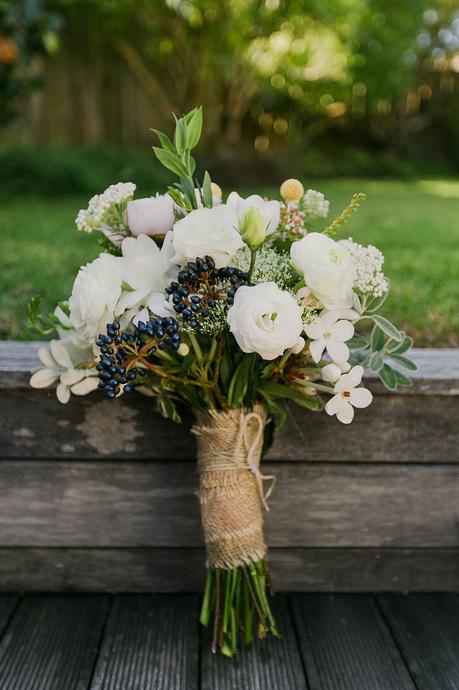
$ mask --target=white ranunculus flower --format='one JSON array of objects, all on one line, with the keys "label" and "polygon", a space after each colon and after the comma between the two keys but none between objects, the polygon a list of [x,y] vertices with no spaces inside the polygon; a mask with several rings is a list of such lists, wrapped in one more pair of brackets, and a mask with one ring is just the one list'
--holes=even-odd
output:
[{"label": "white ranunculus flower", "polygon": [[318,364],[322,356],[325,349],[334,362],[347,362],[350,352],[348,347],[345,342],[354,336],[354,327],[351,321],[358,318],[358,313],[350,309],[338,309],[331,311],[324,311],[310,323],[305,325],[304,329],[307,336],[312,339],[309,347],[313,360]]},{"label": "white ranunculus flower", "polygon": [[93,347],[90,342],[82,341],[74,335],[64,340],[51,340],[49,349],[42,346],[38,351],[38,357],[44,366],[36,371],[30,379],[31,386],[35,388],[45,388],[59,380],[56,391],[59,401],[64,404],[69,401],[71,393],[78,395],[85,395],[97,388],[99,382],[97,370],[93,367],[87,368],[87,364],[93,359]]},{"label": "white ranunculus flower", "polygon": [[302,309],[290,293],[282,290],[274,282],[258,283],[254,286],[243,286],[238,289],[235,296],[234,303],[228,311],[227,319],[230,329],[242,351],[248,353],[257,352],[264,360],[272,360],[281,355],[288,349],[297,352],[302,348],[304,342],[300,335],[303,329],[302,318]]},{"label": "white ranunculus flower", "polygon": [[234,210],[241,223],[246,213],[251,209],[256,209],[260,211],[264,218],[266,225],[266,234],[269,235],[275,232],[279,226],[280,218],[280,203],[276,200],[271,200],[267,201],[258,195],[251,195],[245,199],[240,196],[237,192],[233,191],[229,195],[226,203],[228,207]]},{"label": "white ranunculus flower", "polygon": [[336,382],[334,388],[334,395],[327,403],[324,410],[330,415],[336,415],[339,421],[345,424],[349,424],[353,420],[354,414],[354,407],[361,408],[367,407],[372,401],[372,396],[371,392],[364,388],[358,387],[361,381],[364,370],[362,366],[358,365],[352,368],[347,374],[343,374]]},{"label": "white ranunculus flower", "polygon": [[238,220],[236,214],[225,205],[222,204],[213,208],[204,208],[192,211],[186,216],[174,224],[172,236],[172,241],[175,254],[172,259],[173,262],[181,265],[189,261],[193,261],[198,257],[211,256],[218,268],[226,266],[239,248],[244,244],[238,230]]},{"label": "white ranunculus flower", "polygon": [[167,194],[159,195],[152,197],[144,198],[131,201],[127,204],[127,224],[133,236],[138,236],[142,234],[150,236],[155,235],[164,235],[172,229],[174,222],[174,203],[171,197]]},{"label": "white ranunculus flower", "polygon": [[319,300],[325,308],[330,310],[350,307],[353,302],[353,294],[352,290],[356,276],[356,270],[350,253],[344,246],[323,234],[311,232],[303,238],[293,243],[291,247],[291,259],[296,269],[303,274],[306,285]]},{"label": "white ranunculus flower", "polygon": [[172,233],[168,233],[165,238],[161,250],[151,238],[145,235],[140,235],[135,238],[125,238],[122,243],[122,254],[121,265],[123,284],[129,286],[130,290],[124,290],[116,306],[116,314],[120,316],[128,310],[134,310],[134,323],[148,320],[148,309],[155,314],[166,315],[167,311],[164,289],[174,278],[176,270],[171,267],[170,260],[172,252]]},{"label": "white ranunculus flower", "polygon": [[69,299],[70,321],[74,328],[83,334],[87,340],[96,339],[98,332],[104,332],[106,324],[113,321],[116,305],[121,294],[122,277],[121,270],[121,258],[104,253],[92,262],[80,268],[74,283],[71,295]]}]

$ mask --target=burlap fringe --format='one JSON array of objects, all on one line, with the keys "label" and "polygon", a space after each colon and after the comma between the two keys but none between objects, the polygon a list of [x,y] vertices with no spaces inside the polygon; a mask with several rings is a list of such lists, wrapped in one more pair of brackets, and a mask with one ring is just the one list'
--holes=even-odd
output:
[{"label": "burlap fringe", "polygon": [[[256,405],[251,411],[235,410],[216,412],[198,413],[197,423],[192,430],[198,440],[198,466],[200,481],[199,495],[201,506],[201,516],[207,552],[208,566],[215,568],[231,569],[264,558],[266,553],[263,531],[262,504],[267,509],[267,500],[274,486],[275,477],[263,475],[259,468],[263,439],[264,427],[267,421],[266,411],[262,405]],[[265,495],[262,483],[267,480],[271,480],[271,487]]]}]

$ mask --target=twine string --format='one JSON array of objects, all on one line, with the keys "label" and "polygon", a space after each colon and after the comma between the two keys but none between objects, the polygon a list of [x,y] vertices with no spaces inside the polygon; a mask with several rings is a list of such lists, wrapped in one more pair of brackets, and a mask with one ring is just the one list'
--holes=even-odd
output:
[{"label": "twine string", "polygon": [[[269,512],[268,500],[273,492],[276,482],[276,476],[263,474],[260,469],[260,456],[259,447],[260,449],[265,424],[264,420],[258,412],[252,412],[245,414],[241,410],[240,423],[240,432],[246,452],[246,463],[254,475],[257,485],[260,500],[265,510]],[[249,425],[252,420],[257,423],[257,431],[251,443],[248,436],[250,428]],[[270,481],[271,483],[265,493],[264,485],[264,481]]]}]

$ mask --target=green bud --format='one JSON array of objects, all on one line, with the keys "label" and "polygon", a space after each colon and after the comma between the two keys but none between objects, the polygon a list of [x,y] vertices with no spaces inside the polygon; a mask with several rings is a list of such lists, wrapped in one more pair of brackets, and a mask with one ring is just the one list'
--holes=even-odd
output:
[{"label": "green bud", "polygon": [[242,221],[239,231],[244,241],[249,247],[253,251],[258,249],[264,241],[266,237],[266,221],[262,213],[257,209],[251,208],[246,213]]}]

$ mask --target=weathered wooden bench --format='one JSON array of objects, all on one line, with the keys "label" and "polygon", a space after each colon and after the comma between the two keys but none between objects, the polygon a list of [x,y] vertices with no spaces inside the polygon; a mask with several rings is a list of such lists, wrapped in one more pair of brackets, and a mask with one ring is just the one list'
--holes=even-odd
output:
[{"label": "weathered wooden bench", "polygon": [[[151,401],[139,395],[114,403],[96,395],[74,399],[65,407],[57,402],[54,391],[34,391],[28,386],[29,371],[37,365],[37,343],[5,343],[0,343],[1,472],[0,477],[0,590],[197,592],[202,588],[204,555],[196,495],[195,446],[189,431],[191,415],[183,427],[167,422],[152,410]],[[347,428],[328,417],[289,407],[289,421],[278,436],[265,464],[279,478],[265,522],[276,587],[284,591],[459,591],[459,350],[417,350],[413,354],[419,366],[413,387],[391,395],[375,381],[368,382],[376,397],[373,405],[357,413],[355,422]]]}]

